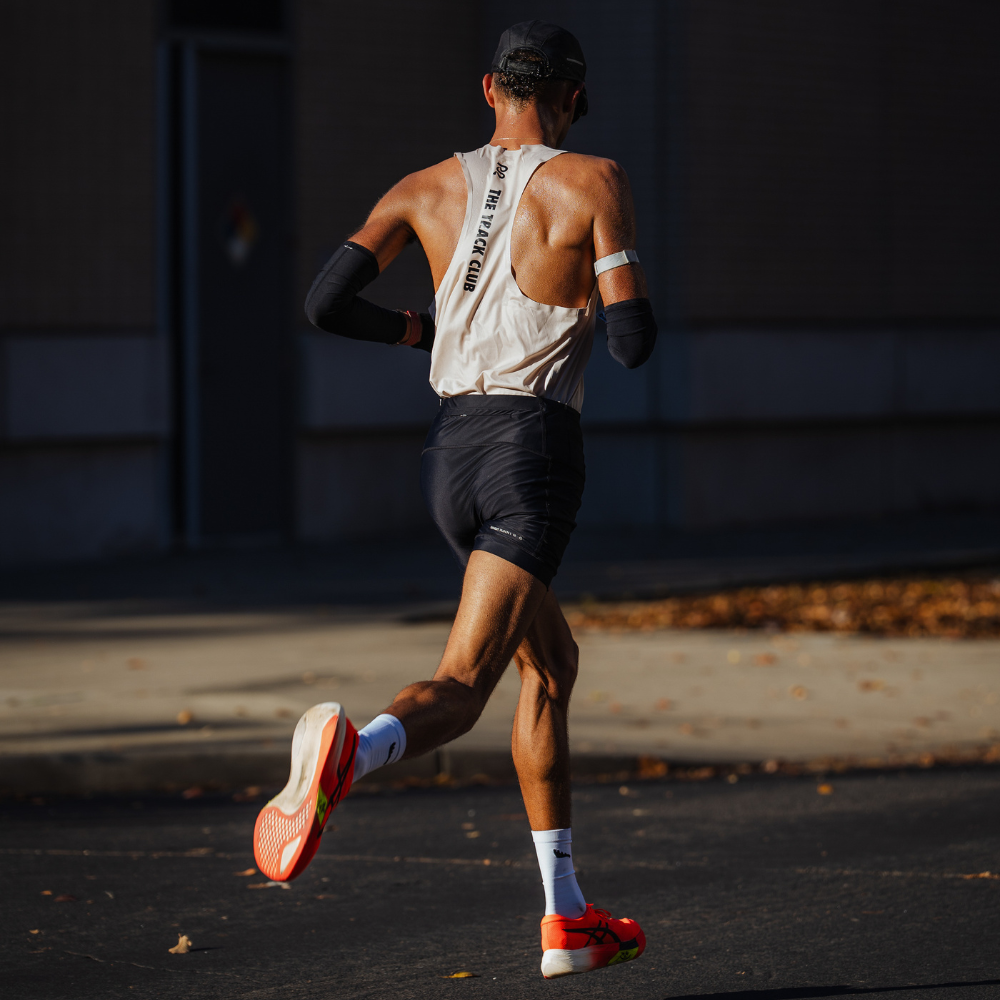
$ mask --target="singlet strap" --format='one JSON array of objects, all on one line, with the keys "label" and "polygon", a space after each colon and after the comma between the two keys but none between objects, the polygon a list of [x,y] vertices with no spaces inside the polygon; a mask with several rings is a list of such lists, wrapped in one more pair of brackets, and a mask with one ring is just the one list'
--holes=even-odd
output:
[{"label": "singlet strap", "polygon": [[638,263],[639,259],[636,251],[632,249],[617,252],[599,259],[595,262],[594,267],[595,275],[599,276],[603,272],[631,263]]}]

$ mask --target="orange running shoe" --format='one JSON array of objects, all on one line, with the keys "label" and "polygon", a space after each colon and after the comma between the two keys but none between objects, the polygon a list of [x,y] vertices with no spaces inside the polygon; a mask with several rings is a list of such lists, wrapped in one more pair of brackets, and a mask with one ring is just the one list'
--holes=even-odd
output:
[{"label": "orange running shoe", "polygon": [[329,815],[352,786],[358,734],[338,702],[328,702],[313,706],[300,718],[293,735],[290,776],[286,787],[263,808],[257,819],[254,832],[254,853],[260,872],[273,881],[289,881],[302,873],[314,856]]},{"label": "orange running shoe", "polygon": [[632,960],[640,956],[645,948],[645,936],[635,920],[614,918],[606,911],[587,904],[586,914],[574,920],[554,914],[546,915],[541,922],[543,956],[541,966],[542,975],[548,979],[585,972]]}]

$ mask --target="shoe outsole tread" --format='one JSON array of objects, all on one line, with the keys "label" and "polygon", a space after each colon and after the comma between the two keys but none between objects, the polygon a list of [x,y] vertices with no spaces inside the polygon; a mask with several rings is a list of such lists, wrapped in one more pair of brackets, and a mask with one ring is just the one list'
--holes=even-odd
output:
[{"label": "shoe outsole tread", "polygon": [[355,730],[338,703],[330,702],[311,707],[298,722],[293,740],[290,776],[285,788],[261,810],[255,825],[254,851],[259,871],[273,881],[290,881],[302,873],[314,856],[330,813],[350,789],[358,738]]}]

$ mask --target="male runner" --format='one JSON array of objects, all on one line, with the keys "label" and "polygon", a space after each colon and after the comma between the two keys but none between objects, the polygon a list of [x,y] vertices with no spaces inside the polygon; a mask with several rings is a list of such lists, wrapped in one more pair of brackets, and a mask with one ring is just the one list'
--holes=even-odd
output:
[{"label": "male runner", "polygon": [[[512,733],[513,757],[542,873],[547,912],[542,921],[542,972],[548,979],[638,958],[646,943],[636,921],[616,919],[584,902],[572,865],[567,710],[578,662],[577,648],[550,585],[573,529],[585,481],[579,414],[600,293],[605,306],[609,350],[629,368],[644,362],[652,351],[656,328],[634,245],[635,221],[627,177],[614,161],[559,151],[572,123],[586,112],[585,59],[571,33],[537,19],[506,30],[482,87],[496,114],[496,132],[487,145],[405,177],[380,200],[363,227],[337,250],[315,281],[305,304],[310,321],[320,328],[357,339],[416,347],[431,351],[430,382],[442,401],[422,454],[422,488],[433,517],[465,569],[460,607],[434,679],[411,684],[359,734],[336,702],[307,710],[294,731],[290,782],[258,817],[253,846],[260,870],[275,881],[295,878],[309,864],[331,811],[361,776],[384,764],[425,753],[470,731],[512,657],[522,680]],[[427,255],[436,291],[434,315],[382,309],[356,296],[415,238]]]}]

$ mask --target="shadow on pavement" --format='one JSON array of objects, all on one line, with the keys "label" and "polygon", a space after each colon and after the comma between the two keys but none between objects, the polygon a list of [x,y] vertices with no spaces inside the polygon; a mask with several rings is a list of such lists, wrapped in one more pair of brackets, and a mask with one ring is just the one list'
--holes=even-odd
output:
[{"label": "shadow on pavement", "polygon": [[909,991],[978,987],[990,985],[1000,985],[1000,979],[980,981],[869,987],[855,987],[844,985],[792,988],[782,988],[742,991],[721,992],[709,994],[688,994],[666,998],[669,1000],[809,1000],[819,998],[862,995]]}]

